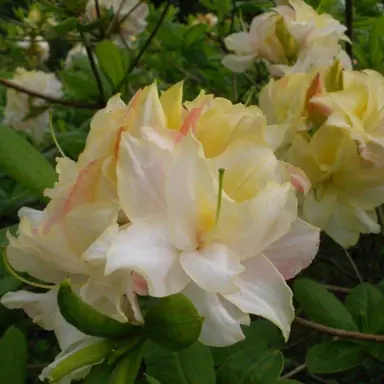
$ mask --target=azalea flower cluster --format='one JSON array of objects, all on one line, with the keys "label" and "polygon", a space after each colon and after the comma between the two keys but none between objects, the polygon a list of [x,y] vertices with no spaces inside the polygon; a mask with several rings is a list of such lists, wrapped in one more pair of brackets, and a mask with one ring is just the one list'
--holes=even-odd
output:
[{"label": "azalea flower cluster", "polygon": [[236,72],[244,72],[257,59],[265,62],[272,76],[279,77],[286,74],[295,73],[305,73],[310,71],[314,68],[327,67],[337,58],[347,70],[352,68],[351,61],[340,45],[340,41],[350,41],[345,34],[346,27],[342,25],[338,21],[328,14],[319,14],[303,0],[280,0],[275,8],[254,18],[248,32],[240,32],[229,35],[225,40],[228,49],[235,52],[225,56],[222,61],[223,65]]},{"label": "azalea flower cluster", "polygon": [[[111,23],[107,30],[108,34],[115,43],[123,47],[128,43],[132,41],[137,34],[139,34],[145,30],[147,25],[146,18],[148,14],[148,7],[145,2],[138,0],[99,0],[98,4],[101,15],[102,14],[109,10],[112,10],[114,15]],[[95,0],[89,0],[86,7],[86,15],[91,20],[97,20],[98,17]]]},{"label": "azalea flower cluster", "polygon": [[355,71],[342,71],[340,63],[335,62],[329,69],[308,74],[290,74],[278,80],[272,80],[260,93],[260,106],[267,118],[268,128],[276,139],[275,152],[278,157],[301,169],[304,173],[300,178],[308,177],[311,186],[307,196],[302,195],[300,201],[300,217],[321,228],[339,244],[348,247],[356,244],[361,233],[378,233],[380,229],[375,209],[384,203],[384,134],[383,130],[384,114],[384,77],[373,70]]},{"label": "azalea flower cluster", "polygon": [[[70,277],[74,287],[83,300],[99,311],[122,322],[139,323],[143,322],[138,296],[165,297],[179,292],[189,297],[205,320],[200,338],[201,343],[213,346],[231,345],[244,338],[241,325],[250,325],[250,314],[265,317],[277,325],[287,340],[294,315],[291,290],[285,282],[310,264],[317,252],[319,243],[319,229],[298,218],[297,188],[300,184],[300,171],[277,158],[271,149],[264,115],[258,107],[232,103],[227,100],[202,93],[194,101],[182,102],[182,84],[178,83],[159,96],[155,84],[138,91],[127,106],[117,95],[110,99],[106,107],[94,116],[85,149],[76,162],[65,157],[58,159],[57,168],[59,179],[53,189],[45,191],[51,200],[43,211],[21,208],[19,231],[16,237],[8,235],[7,257],[12,268],[53,286],[45,294],[23,291],[8,293],[1,300],[8,308],[23,308],[32,319],[46,329],[54,330],[62,350],[59,360],[84,343],[91,343],[93,339],[76,330],[63,319],[57,305],[57,285],[66,277]],[[87,375],[88,367],[66,378],[66,382]],[[43,371],[41,378],[47,378],[55,362]]]},{"label": "azalea flower cluster", "polygon": [[[4,114],[4,124],[11,126],[16,130],[27,132],[38,144],[43,138],[44,134],[49,128],[50,119],[48,103],[43,99],[31,96],[25,93],[19,92],[14,89],[7,88],[7,102]],[[56,78],[55,74],[46,72],[33,70],[29,71],[23,68],[17,68],[11,82],[30,90],[37,90],[47,96],[59,98],[63,95],[61,82]]]}]

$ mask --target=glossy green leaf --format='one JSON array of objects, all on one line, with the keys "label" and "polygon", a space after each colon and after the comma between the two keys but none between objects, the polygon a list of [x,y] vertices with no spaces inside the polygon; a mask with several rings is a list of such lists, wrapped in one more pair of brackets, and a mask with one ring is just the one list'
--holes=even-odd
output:
[{"label": "glossy green leaf", "polygon": [[130,324],[120,322],[96,311],[93,307],[82,301],[80,297],[72,290],[69,281],[66,280],[61,283],[58,294],[58,303],[61,313],[67,322],[74,326],[82,332],[89,335],[110,338],[132,337],[137,335],[141,332],[142,328],[138,326],[134,326]]},{"label": "glossy green leaf", "polygon": [[115,347],[116,343],[115,341],[105,339],[95,343],[86,346],[69,355],[58,363],[49,373],[49,380],[52,382],[56,382],[60,380],[67,375],[85,366],[96,364],[101,361],[105,358],[112,352]]},{"label": "glossy green leaf", "polygon": [[284,359],[279,350],[268,349],[267,351],[253,350],[255,351],[240,351],[232,355],[217,371],[217,384],[263,384],[277,380],[283,369],[284,363]]},{"label": "glossy green leaf", "polygon": [[146,380],[147,383],[150,384],[161,384],[160,381],[159,381],[156,379],[146,374],[145,376]]},{"label": "glossy green leaf", "polygon": [[199,39],[204,35],[207,29],[207,25],[201,23],[199,24],[194,25],[188,29],[184,35],[184,42],[185,46],[189,46],[196,42]]},{"label": "glossy green leaf", "polygon": [[113,369],[113,367],[105,363],[101,364],[99,364],[94,366],[91,371],[89,375],[87,376],[82,384],[109,384],[109,380]]},{"label": "glossy green leaf", "polygon": [[6,276],[0,278],[0,297],[7,293],[8,292],[16,290],[22,285],[22,282],[12,276]]},{"label": "glossy green leaf", "polygon": [[218,366],[222,365],[231,355],[241,351],[254,351],[256,350],[265,351],[272,347],[277,349],[283,347],[285,343],[279,328],[269,321],[264,319],[258,319],[260,320],[253,321],[250,326],[243,326],[242,328],[245,338],[245,339],[233,345],[226,347],[211,348],[212,356],[214,357],[215,365]]},{"label": "glossy green leaf", "polygon": [[148,375],[158,380],[164,384],[216,384],[216,376],[214,368],[213,361],[209,348],[199,343],[193,344],[190,348],[177,352],[172,352],[161,349],[156,343],[149,343],[145,356],[145,361]]},{"label": "glossy green leaf", "polygon": [[163,348],[167,350],[174,351],[185,349],[192,345],[199,337],[202,329],[203,319],[189,298],[181,294],[176,294],[158,300],[147,312],[144,319],[144,328],[146,336],[157,343]]},{"label": "glossy green leaf", "polygon": [[99,65],[104,73],[110,80],[115,87],[117,87],[124,77],[126,72],[127,68],[124,67],[124,63],[121,55],[119,50],[116,45],[112,42],[108,40],[104,40],[97,44],[95,50]]},{"label": "glossy green leaf", "polygon": [[314,321],[326,326],[353,331],[358,331],[358,328],[351,314],[342,302],[322,285],[310,279],[299,279],[294,282],[293,291],[294,289],[294,297],[299,303],[301,307],[309,318]]},{"label": "glossy green leaf", "polygon": [[43,193],[46,188],[52,188],[57,178],[56,172],[42,154],[20,135],[12,129],[0,125],[0,169],[19,182],[36,195],[43,199]]},{"label": "glossy green leaf", "polygon": [[65,35],[69,32],[77,28],[78,22],[77,18],[73,17],[71,17],[54,26],[51,31],[48,32],[51,38],[52,37],[57,37]]},{"label": "glossy green leaf", "polygon": [[26,382],[27,354],[28,354],[26,341],[21,331],[14,327],[8,329],[0,340],[0,383],[19,384],[25,384]]},{"label": "glossy green leaf", "polygon": [[311,373],[319,373],[321,374],[341,372],[352,368],[360,364],[364,357],[361,344],[344,340],[336,340],[315,345],[309,351],[306,358],[306,363],[308,368]]},{"label": "glossy green leaf", "polygon": [[134,384],[140,368],[141,363],[143,358],[144,348],[145,343],[141,343],[141,344],[129,351],[117,364],[113,372],[108,384]]},{"label": "glossy green leaf", "polygon": [[[345,300],[345,304],[349,311],[352,315],[362,331],[369,333],[374,333],[379,331],[379,327],[380,325],[375,315],[376,309],[377,307],[384,298],[380,290],[368,283],[363,283],[354,288],[349,294]],[[383,305],[380,309],[384,310]],[[383,330],[384,328],[384,322],[383,325]]]}]

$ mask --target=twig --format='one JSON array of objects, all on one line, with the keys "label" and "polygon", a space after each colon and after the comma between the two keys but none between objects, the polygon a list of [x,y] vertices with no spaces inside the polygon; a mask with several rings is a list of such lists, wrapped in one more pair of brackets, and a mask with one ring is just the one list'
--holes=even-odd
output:
[{"label": "twig", "polygon": [[351,265],[355,272],[357,277],[361,284],[362,282],[363,284],[363,280],[361,275],[352,257],[348,251],[347,249],[343,248],[344,252],[346,255]]},{"label": "twig", "polygon": [[[101,13],[100,9],[99,2],[98,0],[94,0],[95,4],[96,14],[98,19],[102,18],[101,17]],[[101,38],[104,38],[105,34],[103,29],[101,26],[98,28],[100,33]]]},{"label": "twig", "polygon": [[300,365],[291,371],[287,373],[280,378],[284,379],[288,379],[292,377],[306,369],[306,365],[305,363]]},{"label": "twig", "polygon": [[138,7],[146,0],[141,0],[133,7],[132,8],[126,15],[122,16],[124,17],[119,21],[119,24],[123,23]]},{"label": "twig", "polygon": [[47,101],[51,103],[58,104],[70,107],[86,109],[90,109],[94,110],[102,108],[102,104],[91,104],[67,100],[43,94],[19,85],[11,81],[6,79],[0,78],[0,84],[10,88],[14,89],[19,92],[27,94],[31,96],[39,98]]},{"label": "twig", "polygon": [[297,323],[308,328],[310,328],[320,332],[344,338],[363,341],[371,341],[379,343],[384,343],[384,335],[370,334],[363,333],[351,331],[347,331],[342,329],[328,327],[305,319],[296,316],[294,320]]},{"label": "twig", "polygon": [[42,363],[40,364],[28,364],[27,367],[29,370],[41,370],[43,369],[49,365],[49,363]]},{"label": "twig", "polygon": [[141,58],[150,44],[153,39],[156,35],[166,16],[171,5],[171,1],[169,0],[168,0],[166,5],[162,13],[158,22],[155,27],[146,41],[135,59],[130,66],[126,74],[119,84],[118,83],[117,90],[118,90],[122,87],[127,80],[129,76],[139,62]]},{"label": "twig", "polygon": [[79,28],[79,32],[81,37],[83,41],[84,46],[85,46],[88,58],[92,71],[96,80],[98,88],[100,95],[101,100],[104,104],[105,100],[104,91],[100,75],[97,68],[94,58],[93,53],[89,45],[88,44],[85,34]]},{"label": "twig", "polygon": [[[345,0],[345,24],[347,28],[347,29],[346,33],[352,43],[353,27],[353,0]],[[352,44],[347,42],[346,45],[346,51],[350,58],[353,59],[353,49]]]},{"label": "twig", "polygon": [[230,33],[233,33],[234,28],[234,24],[236,13],[237,8],[236,5],[236,0],[232,0],[232,7],[231,20],[230,29]]},{"label": "twig", "polygon": [[112,31],[112,30],[114,26],[118,21],[118,18],[123,7],[126,2],[126,0],[122,0],[117,11],[116,12],[113,17],[107,28],[106,32],[106,36],[108,37]]},{"label": "twig", "polygon": [[350,293],[352,289],[338,286],[332,285],[324,285],[327,289],[332,291],[337,292],[346,293],[346,294]]}]

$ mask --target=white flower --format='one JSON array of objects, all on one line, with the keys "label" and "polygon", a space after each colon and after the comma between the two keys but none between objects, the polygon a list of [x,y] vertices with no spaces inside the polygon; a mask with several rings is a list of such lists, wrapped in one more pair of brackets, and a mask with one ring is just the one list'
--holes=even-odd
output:
[{"label": "white flower", "polygon": [[328,14],[319,14],[311,7],[302,0],[281,1],[271,11],[255,17],[251,24],[249,32],[242,32],[229,35],[225,40],[228,49],[235,52],[225,56],[221,63],[234,72],[243,72],[257,59],[265,61],[268,65],[272,76],[281,76],[285,74],[299,72],[310,72],[314,68],[327,66],[337,57],[346,69],[351,68],[351,62],[344,50],[343,51],[338,41],[343,40],[349,41],[344,32],[348,29]]},{"label": "white flower", "polygon": [[[9,125],[18,130],[28,132],[37,142],[41,140],[44,134],[49,128],[49,115],[48,106],[45,100],[33,97],[10,88],[7,89],[7,102],[4,114],[4,124]],[[28,71],[22,68],[17,68],[14,76],[11,80],[15,83],[28,89],[39,92],[46,95],[54,97],[62,97],[61,83],[57,79],[53,73],[47,73],[39,71]]]},{"label": "white flower", "polygon": [[24,49],[29,53],[36,56],[39,60],[39,62],[45,62],[49,57],[50,50],[49,43],[41,36],[36,36],[32,38],[30,37],[32,36],[27,36],[24,41],[19,41],[17,44],[19,47]]},{"label": "white flower", "polygon": [[70,67],[73,61],[73,58],[76,57],[80,56],[81,57],[87,57],[87,52],[85,46],[80,43],[78,43],[70,49],[67,55],[65,62],[65,68],[66,68]]},{"label": "white flower", "polygon": [[[112,32],[112,37],[114,41],[120,45],[131,42],[134,36],[139,34],[145,30],[147,26],[146,18],[148,14],[148,6],[143,2],[140,3],[139,0],[128,0],[124,1],[118,0],[99,0],[100,12],[104,12],[111,8],[116,16],[116,23],[113,27]],[[97,18],[97,13],[94,0],[89,0],[87,4],[86,11],[89,18],[93,20]]]},{"label": "white flower", "polygon": [[[282,329],[283,335],[287,340],[294,313],[291,292],[283,277],[290,278],[311,261],[317,251],[319,234],[317,229],[297,220],[296,199],[281,163],[277,161],[271,150],[240,141],[229,147],[222,156],[211,161],[204,158],[202,145],[189,133],[171,150],[161,148],[154,139],[133,138],[129,133],[122,133],[117,169],[118,193],[122,208],[131,221],[131,225],[121,231],[108,252],[106,274],[127,271],[128,279],[132,270],[144,277],[148,284],[150,296],[161,297],[181,292],[189,296],[205,319],[200,340],[205,344],[219,346],[232,344],[244,338],[240,325],[249,323],[249,313],[260,315],[270,320]],[[217,167],[223,165],[227,171],[223,179],[227,181],[218,210],[218,192]]]}]

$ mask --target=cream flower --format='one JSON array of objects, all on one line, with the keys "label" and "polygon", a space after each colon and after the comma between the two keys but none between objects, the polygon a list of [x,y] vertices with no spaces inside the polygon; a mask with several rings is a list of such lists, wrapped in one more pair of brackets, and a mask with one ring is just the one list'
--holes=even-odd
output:
[{"label": "cream flower", "polygon": [[313,71],[314,67],[323,67],[329,65],[335,58],[339,58],[342,64],[348,69],[352,66],[349,58],[339,45],[339,40],[349,40],[344,33],[347,28],[327,14],[317,14],[315,10],[302,0],[292,0],[276,6],[271,11],[255,17],[251,24],[249,32],[242,32],[229,35],[225,40],[228,49],[235,52],[224,57],[222,63],[231,70],[237,72],[243,72],[257,59],[266,61],[272,75],[279,76],[290,73]]},{"label": "cream flower", "polygon": [[[12,126],[14,129],[27,132],[38,142],[42,139],[44,134],[49,128],[49,115],[48,106],[44,100],[32,97],[24,93],[18,92],[14,89],[8,88],[7,93],[7,102],[4,114],[4,124]],[[46,73],[39,71],[27,71],[22,68],[17,68],[12,81],[28,89],[38,91],[49,96],[58,97],[62,96],[61,84],[52,73]]]},{"label": "cream flower", "polygon": [[[118,44],[123,46],[131,41],[134,36],[139,34],[145,30],[147,26],[146,18],[148,14],[148,7],[145,2],[141,2],[138,0],[130,0],[126,1],[116,0],[99,0],[99,5],[102,13],[110,9],[113,10],[115,17],[115,23],[112,27],[111,31],[113,40]],[[97,14],[94,0],[89,0],[87,4],[86,11],[87,16],[91,19],[97,19]]]},{"label": "cream flower", "polygon": [[50,50],[49,43],[41,36],[36,36],[32,38],[28,35],[23,41],[19,41],[17,44],[19,47],[24,49],[30,55],[36,56],[41,63],[45,62],[49,57]]},{"label": "cream flower", "polygon": [[[190,132],[172,148],[165,148],[159,140],[136,138],[123,132],[120,145],[117,172],[119,197],[124,211],[131,221],[131,225],[119,233],[108,254],[106,269],[107,274],[134,270],[146,279],[150,296],[161,297],[181,292],[190,297],[205,319],[200,340],[205,344],[219,346],[232,344],[244,338],[240,325],[249,323],[249,312],[269,319],[281,328],[285,338],[289,335],[290,324],[293,318],[292,295],[281,274],[288,278],[310,263],[316,252],[318,244],[318,230],[301,222],[296,221],[296,199],[283,167],[274,157],[273,152],[264,147],[254,149],[247,141],[238,141],[227,149],[222,158],[212,159],[211,163],[204,157],[203,146]],[[220,198],[217,165],[226,164],[229,179]],[[235,160],[246,153],[241,162]],[[291,244],[282,251],[284,245]]]},{"label": "cream flower", "polygon": [[359,72],[355,71],[344,71],[343,76],[343,89],[337,92],[327,93],[318,95],[311,100],[312,105],[327,111],[327,124],[345,130],[351,137],[359,143],[359,150],[362,156],[368,160],[378,164],[380,166],[384,165],[383,159],[384,153],[384,80],[382,75],[377,72],[369,70]]},{"label": "cream flower", "polygon": [[344,247],[355,245],[361,233],[378,233],[380,229],[374,208],[384,203],[384,167],[373,167],[359,155],[356,144],[346,132],[337,127],[321,126],[309,140],[300,135],[296,135],[288,154],[288,161],[303,170],[309,178],[312,184],[312,190],[303,198],[302,207],[302,218],[308,222],[321,228],[338,243]]},{"label": "cream flower", "polygon": [[[80,43],[78,43],[71,48],[68,53],[65,62],[65,68],[69,68],[72,64],[73,63],[73,59],[77,57],[87,57],[87,53],[86,49],[84,45]],[[94,58],[96,62],[97,60],[97,59],[94,54]]]}]

